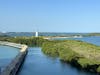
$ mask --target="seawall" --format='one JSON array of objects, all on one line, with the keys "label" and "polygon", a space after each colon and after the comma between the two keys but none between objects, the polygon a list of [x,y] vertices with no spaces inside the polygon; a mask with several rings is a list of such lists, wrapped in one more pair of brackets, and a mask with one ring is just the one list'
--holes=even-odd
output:
[{"label": "seawall", "polygon": [[8,42],[6,42],[0,41],[0,44],[3,45],[14,47],[21,49],[20,50],[19,54],[15,57],[7,67],[2,71],[1,71],[0,75],[16,75],[16,74],[21,66],[21,65],[23,62],[25,58],[28,51],[27,50],[28,46],[26,45],[19,44]]}]

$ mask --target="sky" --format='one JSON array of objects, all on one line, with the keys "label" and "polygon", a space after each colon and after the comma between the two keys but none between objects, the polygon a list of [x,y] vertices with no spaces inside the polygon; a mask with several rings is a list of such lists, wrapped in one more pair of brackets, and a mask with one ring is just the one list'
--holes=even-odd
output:
[{"label": "sky", "polygon": [[0,0],[0,31],[5,32],[31,32],[35,31],[44,32],[84,32],[100,32],[100,0]]}]

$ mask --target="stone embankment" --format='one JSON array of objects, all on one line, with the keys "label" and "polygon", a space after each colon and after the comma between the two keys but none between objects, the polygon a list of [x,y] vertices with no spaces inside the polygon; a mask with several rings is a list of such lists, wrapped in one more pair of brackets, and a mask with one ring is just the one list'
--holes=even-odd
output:
[{"label": "stone embankment", "polygon": [[0,45],[11,46],[12,47],[19,48],[20,52],[19,53],[11,62],[4,70],[0,72],[0,75],[16,75],[16,74],[20,68],[23,63],[25,58],[28,51],[27,50],[28,46],[26,45],[19,44],[8,42],[6,42],[0,41]]}]

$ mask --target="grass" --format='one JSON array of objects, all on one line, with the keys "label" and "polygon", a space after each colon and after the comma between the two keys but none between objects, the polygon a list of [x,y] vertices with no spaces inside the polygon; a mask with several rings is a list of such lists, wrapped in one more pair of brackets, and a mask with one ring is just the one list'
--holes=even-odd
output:
[{"label": "grass", "polygon": [[83,68],[87,68],[91,70],[91,69],[95,70],[96,67],[96,71],[99,72],[100,72],[100,66],[99,68],[100,64],[100,47],[92,44],[80,41],[74,40],[67,40],[65,41],[55,41],[45,42],[42,47],[42,51],[46,54],[51,56],[55,56],[55,55],[59,57],[60,59],[64,61],[71,62],[74,60],[76,60],[77,64],[81,64],[79,65]]}]

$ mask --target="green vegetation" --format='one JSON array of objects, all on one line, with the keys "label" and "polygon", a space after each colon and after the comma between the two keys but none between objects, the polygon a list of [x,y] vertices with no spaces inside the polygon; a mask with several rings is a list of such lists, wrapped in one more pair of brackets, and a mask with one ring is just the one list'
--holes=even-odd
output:
[{"label": "green vegetation", "polygon": [[100,36],[100,33],[89,33],[88,36]]},{"label": "green vegetation", "polygon": [[100,72],[100,65],[97,69],[97,72]]},{"label": "green vegetation", "polygon": [[0,35],[0,41],[9,41],[7,40],[12,37],[5,35],[4,35]]},{"label": "green vegetation", "polygon": [[46,41],[48,42],[44,42],[42,46],[42,51],[46,54],[52,56],[58,56],[58,46],[57,48],[56,43],[59,41]]},{"label": "green vegetation", "polygon": [[14,37],[4,36],[0,36],[0,41],[6,41],[18,43],[25,44],[29,46],[38,46],[42,47],[43,54],[44,52],[46,55],[59,57],[62,60],[66,62],[72,63],[76,65],[78,65],[79,69],[81,66],[81,68],[94,72],[99,72],[100,74],[100,47],[92,44],[80,41],[72,40],[60,41],[62,40],[57,41],[59,40],[47,40],[43,38],[45,37]]},{"label": "green vegetation", "polygon": [[90,59],[84,58],[80,58],[78,61],[79,64],[84,68],[85,68],[89,65],[100,64],[100,62],[98,63],[95,61]]},{"label": "green vegetation", "polygon": [[100,58],[99,60],[100,56],[100,47],[92,44],[80,41],[71,40],[67,40],[65,41],[52,41],[43,43],[42,47],[42,51],[46,54],[51,56],[55,56],[55,55],[59,57],[61,60],[72,63],[72,62],[77,63],[80,67],[93,72],[99,72],[100,70],[99,65],[100,67]]},{"label": "green vegetation", "polygon": [[25,44],[29,46],[41,46],[43,42],[48,41],[46,40],[41,37],[17,37],[15,38],[11,38],[7,41],[18,43]]},{"label": "green vegetation", "polygon": [[6,36],[8,37],[4,36],[6,37],[0,37],[0,41],[5,41],[12,42],[16,43],[25,44],[29,46],[41,46],[45,41],[49,41],[47,40],[46,40],[41,37],[10,37]]},{"label": "green vegetation", "polygon": [[59,58],[64,61],[71,62],[74,58],[77,59],[77,54],[69,48],[67,48],[63,49],[65,48],[61,48],[61,50],[59,50]]}]

